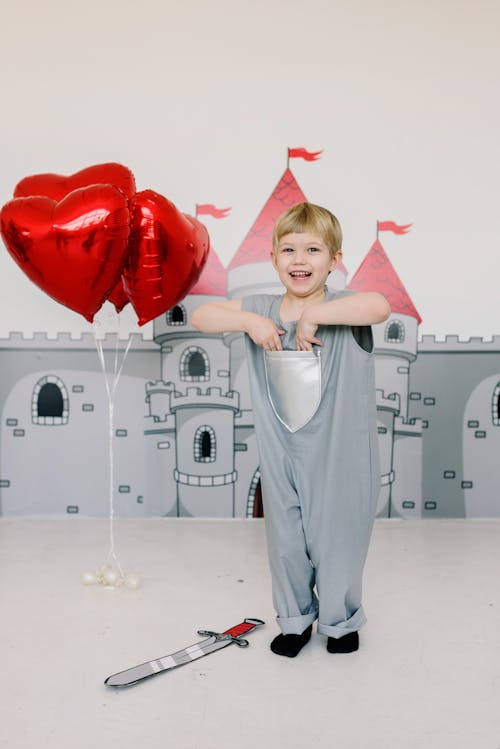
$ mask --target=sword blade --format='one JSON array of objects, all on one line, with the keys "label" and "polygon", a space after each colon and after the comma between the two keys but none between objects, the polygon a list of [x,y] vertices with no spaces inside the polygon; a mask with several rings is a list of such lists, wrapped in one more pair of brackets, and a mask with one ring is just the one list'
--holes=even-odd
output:
[{"label": "sword blade", "polygon": [[109,686],[129,686],[141,680],[155,675],[164,671],[173,669],[204,656],[209,653],[231,644],[230,641],[221,641],[217,642],[215,637],[211,637],[184,649],[173,653],[130,668],[112,675],[107,678],[104,683]]}]

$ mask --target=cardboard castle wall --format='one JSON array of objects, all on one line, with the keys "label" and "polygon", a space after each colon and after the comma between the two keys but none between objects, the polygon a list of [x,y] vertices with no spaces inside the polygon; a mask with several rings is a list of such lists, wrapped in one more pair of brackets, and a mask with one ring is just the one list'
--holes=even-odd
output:
[{"label": "cardboard castle wall", "polygon": [[[182,304],[182,324],[167,314],[155,321],[153,342],[135,336],[117,392],[113,430],[116,512],[120,515],[134,516],[147,515],[233,517],[253,517],[258,489],[259,470],[242,334],[202,335],[189,324],[193,309],[212,297],[192,294]],[[418,342],[416,320],[397,312],[386,322],[374,327],[379,442],[381,457],[381,485],[379,517],[480,517],[500,515],[495,487],[498,479],[494,469],[500,438],[500,335],[490,340],[462,341],[454,335],[441,342],[428,335]],[[107,515],[109,492],[108,405],[103,377],[92,337],[85,335],[75,339],[63,334],[53,341],[41,335],[26,339],[16,333],[0,343],[0,358],[2,366],[0,453],[0,504],[3,515],[58,514]],[[63,405],[62,417],[38,417],[37,402],[41,387],[48,381],[60,389]],[[278,290],[269,267],[249,268],[244,276],[246,293],[254,277],[270,291]],[[113,359],[117,339],[110,336],[103,342],[108,363]],[[403,334],[401,341],[388,337],[390,322],[395,320]],[[202,455],[200,438],[209,434],[210,455]],[[197,357],[197,368],[189,369],[189,357]],[[233,277],[232,293],[242,292]]]}]

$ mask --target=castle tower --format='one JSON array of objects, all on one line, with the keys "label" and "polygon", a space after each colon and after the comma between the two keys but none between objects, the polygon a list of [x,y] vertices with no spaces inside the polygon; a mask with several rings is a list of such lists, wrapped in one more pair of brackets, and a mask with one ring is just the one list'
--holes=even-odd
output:
[{"label": "castle tower", "polygon": [[421,318],[400,278],[394,268],[378,238],[372,246],[348,285],[349,289],[357,291],[376,291],[384,295],[391,307],[391,314],[388,320],[381,324],[373,327],[376,362],[377,382],[387,383],[393,390],[387,391],[400,393],[401,417],[408,418],[408,388],[410,363],[416,359],[417,351],[417,331]]},{"label": "castle tower", "polygon": [[[209,301],[226,299],[226,282],[225,271],[214,250],[211,250],[207,263],[199,280],[188,296],[165,314],[154,321],[154,340],[161,348],[161,378],[146,387],[150,426],[146,431],[157,439],[160,433],[166,437],[158,444],[164,451],[162,465],[154,467],[154,472],[165,492],[166,510],[168,515],[229,516],[234,515],[234,484],[237,475],[234,466],[233,416],[239,411],[239,395],[229,391],[229,354],[221,334],[204,334],[193,328],[190,321],[194,309]],[[170,483],[172,472],[176,483],[176,494],[169,496],[165,485]]]},{"label": "castle tower", "polygon": [[[258,293],[281,294],[284,290],[270,260],[273,227],[280,214],[297,204],[307,200],[289,168],[287,168],[247,234],[228,267],[228,295],[232,298],[241,298],[247,295]],[[237,514],[245,516],[253,515],[255,506],[255,497],[259,490],[259,473],[257,448],[255,438],[247,369],[246,365],[244,336],[240,333],[230,333],[225,336],[225,341],[230,350],[231,389],[239,392],[241,397],[240,411],[235,420],[236,434],[235,448],[238,456],[239,491],[237,501]],[[345,288],[346,268],[342,264],[330,275],[329,284],[334,288]]]},{"label": "castle tower", "polygon": [[233,517],[235,513],[235,498],[234,485],[238,476],[234,464],[234,417],[239,409],[239,397],[237,393],[231,392],[223,393],[220,388],[209,387],[205,390],[197,387],[188,387],[184,395],[176,392],[171,395],[170,410],[175,416],[177,450],[174,477],[177,484],[178,515],[220,517]]},{"label": "castle tower", "polygon": [[391,314],[388,320],[373,327],[376,382],[384,385],[377,392],[377,402],[379,442],[381,462],[381,490],[379,500],[379,516],[420,516],[422,509],[421,473],[422,453],[422,432],[421,419],[409,419],[409,381],[410,365],[417,357],[417,331],[421,318],[401,280],[395,270],[379,240],[376,239],[365,258],[349,283],[347,288],[357,291],[377,291],[385,296],[391,306]]}]

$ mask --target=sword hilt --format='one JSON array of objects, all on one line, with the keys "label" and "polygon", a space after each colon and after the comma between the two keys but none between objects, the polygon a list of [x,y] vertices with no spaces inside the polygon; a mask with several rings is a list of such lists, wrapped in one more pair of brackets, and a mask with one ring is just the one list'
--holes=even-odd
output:
[{"label": "sword hilt", "polygon": [[251,631],[256,627],[265,624],[262,620],[255,618],[246,618],[243,622],[221,633],[205,630],[199,630],[198,633],[203,636],[212,636],[216,638],[216,641],[229,641],[234,643],[241,647],[247,647],[249,643],[247,640],[242,638],[241,636]]},{"label": "sword hilt", "polygon": [[198,635],[204,636],[215,637],[217,641],[229,641],[234,643],[241,647],[247,647],[249,644],[248,640],[237,637],[227,633],[219,633],[211,631],[205,630],[198,630]]}]

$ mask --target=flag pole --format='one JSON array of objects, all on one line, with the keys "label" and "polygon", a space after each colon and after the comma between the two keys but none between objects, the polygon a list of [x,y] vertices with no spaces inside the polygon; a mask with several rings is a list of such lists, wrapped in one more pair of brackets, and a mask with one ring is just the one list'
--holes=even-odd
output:
[{"label": "flag pole", "polygon": [[195,217],[197,220],[198,216],[198,204],[195,204]]},{"label": "flag pole", "polygon": [[289,165],[290,157],[289,153],[290,149],[288,146],[287,151],[287,170],[289,169]]},{"label": "flag pole", "polygon": [[376,225],[376,238],[378,241],[379,237],[379,220],[377,220]]}]

